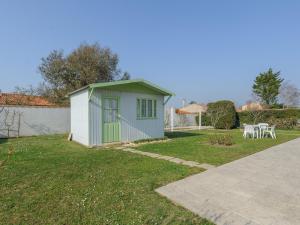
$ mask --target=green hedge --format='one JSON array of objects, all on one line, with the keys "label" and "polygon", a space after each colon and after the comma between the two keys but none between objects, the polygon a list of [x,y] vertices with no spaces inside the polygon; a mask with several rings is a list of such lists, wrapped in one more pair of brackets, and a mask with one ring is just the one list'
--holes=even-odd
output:
[{"label": "green hedge", "polygon": [[[270,109],[272,110],[267,110],[254,112],[250,112],[246,111],[238,113],[238,123],[241,125],[245,123],[248,124],[255,124],[263,122],[269,123],[271,125],[276,125],[278,129],[279,128],[286,129],[291,129],[296,127],[298,123],[296,122],[300,120],[300,109],[286,109],[282,110],[276,109]],[[202,116],[202,125],[207,126],[211,126],[211,122],[210,117],[206,114],[208,113],[204,113]],[[197,124],[198,122],[198,118],[196,118]]]},{"label": "green hedge", "polygon": [[239,116],[240,122],[241,124],[246,123],[250,123],[248,124],[255,123],[264,122],[271,119],[280,119],[295,118],[300,119],[300,109],[290,109],[280,110],[276,109],[278,110],[268,110],[252,112],[245,111],[243,112],[239,112]]},{"label": "green hedge", "polygon": [[297,127],[298,119],[296,118],[273,118],[275,117],[271,118],[266,122],[269,123],[271,125],[276,125],[277,128],[284,129],[293,129]]},{"label": "green hedge", "polygon": [[268,123],[272,125],[276,125],[278,128],[287,129],[291,129],[296,127],[297,123],[300,118],[300,109],[273,109],[269,110],[249,112],[249,111],[240,112],[239,115],[240,124],[255,124],[259,123],[264,122]]}]

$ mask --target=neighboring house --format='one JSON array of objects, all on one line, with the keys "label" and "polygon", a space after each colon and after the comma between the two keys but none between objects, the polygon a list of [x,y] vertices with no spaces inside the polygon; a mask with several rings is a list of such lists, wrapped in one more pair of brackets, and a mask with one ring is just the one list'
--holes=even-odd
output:
[{"label": "neighboring house", "polygon": [[[71,106],[71,128],[72,140],[87,146],[98,146],[109,143],[129,142],[141,139],[164,138],[164,106],[173,93],[147,81],[140,79],[135,80],[128,80],[103,83],[97,83],[86,86],[69,94]],[[168,96],[167,100],[164,96]]]},{"label": "neighboring house", "polygon": [[24,136],[42,135],[55,134],[59,134],[68,133],[70,130],[70,111],[69,107],[61,107],[54,104],[48,101],[47,99],[40,96],[27,95],[12,93],[0,93],[0,138],[4,138]]},{"label": "neighboring house", "polygon": [[250,102],[242,106],[240,111],[250,111],[259,110],[263,110],[264,108],[264,107],[261,103],[255,102]]}]

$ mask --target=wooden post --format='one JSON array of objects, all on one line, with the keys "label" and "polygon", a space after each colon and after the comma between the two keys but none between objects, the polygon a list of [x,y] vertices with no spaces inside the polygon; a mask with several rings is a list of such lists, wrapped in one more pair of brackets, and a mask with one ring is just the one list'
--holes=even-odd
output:
[{"label": "wooden post", "polygon": [[171,119],[170,123],[171,127],[171,132],[173,132],[174,128],[174,109],[175,108],[171,107],[170,112],[170,121]]},{"label": "wooden post", "polygon": [[21,114],[19,111],[18,116],[18,126],[17,137],[21,136],[20,135],[20,131],[21,121]]},{"label": "wooden post", "polygon": [[199,131],[201,129],[202,123],[202,112],[200,110],[199,115]]}]

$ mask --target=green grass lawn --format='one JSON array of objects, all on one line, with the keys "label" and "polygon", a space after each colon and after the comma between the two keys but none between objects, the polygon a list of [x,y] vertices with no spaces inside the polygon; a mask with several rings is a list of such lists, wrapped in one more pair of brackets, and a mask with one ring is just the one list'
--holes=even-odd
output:
[{"label": "green grass lawn", "polygon": [[[164,155],[177,157],[188,160],[196,161],[200,163],[206,163],[214,165],[220,165],[246,156],[265,149],[272,146],[300,137],[300,131],[292,130],[294,131],[287,131],[281,130],[277,131],[277,139],[266,138],[262,139],[244,139],[242,135],[242,131],[237,129],[228,131],[216,130],[211,130],[176,132],[166,134],[171,140],[166,142],[141,145],[136,148],[140,150],[157,153]],[[209,144],[209,135],[215,134],[218,133],[230,133],[233,137],[235,144],[229,147],[215,146]]]},{"label": "green grass lawn", "polygon": [[[42,137],[21,138],[8,140],[0,140],[0,224],[123,224],[192,224],[211,225],[211,224],[188,211],[174,204],[157,194],[153,189],[200,171],[161,160],[154,159],[116,150],[106,150],[88,149],[75,143],[68,142],[64,136],[46,136]],[[167,145],[181,145],[185,138],[178,138]],[[186,137],[186,139],[198,140],[201,136]],[[11,152],[8,148],[12,147]]]},{"label": "green grass lawn", "polygon": [[[52,136],[33,137],[5,140],[0,140],[0,224],[7,224],[144,224],[189,224],[212,225],[207,221],[202,219],[190,212],[174,204],[157,194],[154,189],[163,185],[201,171],[199,169],[186,167],[169,162],[111,149],[105,150],[89,149],[73,142],[67,142],[65,136],[56,135]],[[175,132],[166,134],[171,140],[167,142],[140,145],[138,149],[205,163],[219,165],[254,153],[274,145],[282,143],[300,136],[300,131],[278,131],[278,139],[244,140],[241,131],[237,130],[227,131],[208,131]],[[210,146],[207,140],[210,134],[228,132],[234,137],[235,145],[230,147]]]}]

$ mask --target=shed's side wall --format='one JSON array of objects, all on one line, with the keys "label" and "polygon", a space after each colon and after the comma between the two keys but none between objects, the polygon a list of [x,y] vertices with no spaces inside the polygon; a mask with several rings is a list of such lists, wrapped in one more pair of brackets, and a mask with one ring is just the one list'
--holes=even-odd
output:
[{"label": "shed's side wall", "polygon": [[[102,112],[101,103],[102,97],[107,96],[119,96],[120,98],[121,131],[121,141],[124,142],[133,141],[141,139],[156,138],[160,138],[164,137],[164,97],[160,95],[138,93],[132,92],[123,92],[107,90],[98,90],[94,91],[90,104],[90,116],[91,120],[90,125],[90,145],[102,145]],[[149,98],[157,100],[157,119],[152,119],[138,120],[136,113],[137,111],[136,106],[136,102],[137,98]]]},{"label": "shed's side wall", "polygon": [[72,95],[70,99],[71,109],[71,132],[73,136],[73,140],[85,145],[89,146],[89,117],[88,113],[89,111],[88,94],[88,90],[83,90],[79,92]]}]

